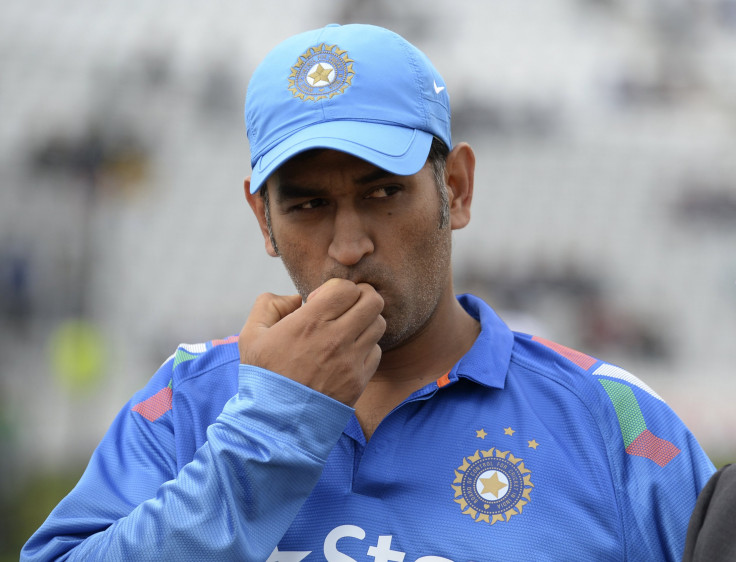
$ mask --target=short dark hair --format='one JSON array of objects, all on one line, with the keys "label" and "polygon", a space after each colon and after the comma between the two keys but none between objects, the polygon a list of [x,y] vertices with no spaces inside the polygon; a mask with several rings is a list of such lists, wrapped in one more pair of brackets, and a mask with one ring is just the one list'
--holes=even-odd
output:
[{"label": "short dark hair", "polygon": [[446,144],[437,137],[433,137],[427,161],[432,166],[435,182],[441,202],[440,212],[439,229],[447,227],[450,219],[449,207],[449,203],[445,180],[446,161],[450,151]]}]

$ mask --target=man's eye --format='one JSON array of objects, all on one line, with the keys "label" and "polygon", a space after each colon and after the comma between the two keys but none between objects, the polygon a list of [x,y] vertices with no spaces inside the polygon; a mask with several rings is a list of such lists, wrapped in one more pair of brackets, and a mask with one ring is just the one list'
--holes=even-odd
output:
[{"label": "man's eye", "polygon": [[325,205],[326,201],[324,199],[316,198],[304,202],[294,206],[293,209],[298,210],[307,210],[316,208]]},{"label": "man's eye", "polygon": [[399,186],[384,186],[379,188],[378,188],[368,194],[368,198],[383,198],[391,196],[399,191]]}]

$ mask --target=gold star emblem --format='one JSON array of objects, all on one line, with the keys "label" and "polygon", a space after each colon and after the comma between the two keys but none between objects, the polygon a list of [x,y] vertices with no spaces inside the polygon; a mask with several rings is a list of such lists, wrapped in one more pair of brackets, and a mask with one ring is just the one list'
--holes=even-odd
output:
[{"label": "gold star emblem", "polygon": [[478,438],[485,439],[485,438],[487,435],[487,433],[483,430],[485,429],[481,429],[477,431],[476,430],[476,435]]},{"label": "gold star emblem", "polygon": [[495,498],[499,498],[499,491],[508,486],[508,484],[501,482],[498,476],[498,472],[494,471],[491,477],[482,479],[479,480],[483,486],[482,494],[491,493]]},{"label": "gold star emblem", "polygon": [[536,450],[539,444],[534,439],[530,441],[528,441],[528,444],[529,448],[532,448]]},{"label": "gold star emblem", "polygon": [[329,82],[329,76],[332,71],[332,67],[324,67],[320,62],[308,77],[312,79],[315,84],[319,82]]},{"label": "gold star emblem", "polygon": [[507,435],[511,436],[516,432],[510,427],[508,427],[504,429],[504,434]]},{"label": "gold star emblem", "polygon": [[310,101],[314,102],[344,93],[350,86],[355,72],[352,65],[354,61],[349,58],[347,51],[339,49],[338,45],[327,45],[323,43],[312,47],[298,57],[295,65],[291,67],[291,72],[288,79],[288,89],[295,97],[305,101]]}]

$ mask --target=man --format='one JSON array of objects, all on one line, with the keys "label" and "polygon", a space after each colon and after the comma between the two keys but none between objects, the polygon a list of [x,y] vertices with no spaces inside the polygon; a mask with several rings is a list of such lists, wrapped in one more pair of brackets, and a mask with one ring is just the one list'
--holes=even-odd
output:
[{"label": "man", "polygon": [[179,348],[121,412],[93,456],[81,481],[25,546],[23,557],[43,559],[70,554],[72,558],[285,561],[305,560],[438,562],[476,560],[669,560],[681,557],[690,511],[713,466],[678,418],[646,385],[621,369],[543,339],[512,333],[485,303],[470,295],[454,297],[451,272],[451,232],[468,224],[473,191],[474,154],[466,143],[451,144],[448,87],[423,53],[389,30],[365,25],[330,26],[292,37],[275,48],[253,74],[246,97],[246,119],[254,173],[245,182],[245,195],[259,222],[268,254],[281,257],[300,294],[292,296],[263,295],[257,300],[239,337]]}]

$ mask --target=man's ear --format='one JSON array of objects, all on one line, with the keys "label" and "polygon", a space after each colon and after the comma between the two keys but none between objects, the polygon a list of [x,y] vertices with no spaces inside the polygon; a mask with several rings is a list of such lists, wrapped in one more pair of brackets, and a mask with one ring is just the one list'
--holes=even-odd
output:
[{"label": "man's ear", "polygon": [[[266,216],[266,211],[264,199],[259,193],[251,194],[250,190],[251,180],[250,176],[244,180],[244,191],[246,199],[252,210],[257,220],[265,242],[265,248],[268,254],[273,257],[278,257],[278,253],[274,247],[268,227]],[[262,188],[264,190],[265,184]]]},{"label": "man's ear", "polygon": [[446,166],[446,181],[450,210],[450,225],[453,230],[465,227],[470,222],[470,214],[474,185],[475,156],[471,146],[463,142],[456,145],[447,157]]}]

